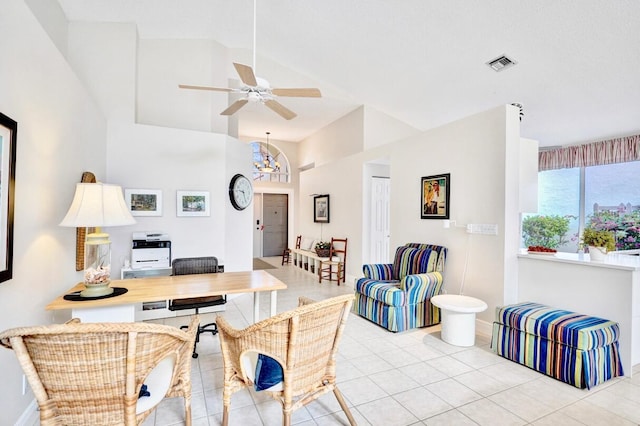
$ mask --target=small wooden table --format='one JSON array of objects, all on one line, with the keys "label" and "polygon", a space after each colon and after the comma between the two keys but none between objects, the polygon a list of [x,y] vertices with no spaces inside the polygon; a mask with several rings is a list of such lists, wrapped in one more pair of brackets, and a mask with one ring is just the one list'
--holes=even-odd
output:
[{"label": "small wooden table", "polygon": [[85,289],[84,284],[79,283],[47,305],[45,309],[50,310],[71,309],[73,317],[80,318],[82,322],[135,322],[135,307],[136,303],[186,298],[245,293],[254,293],[253,314],[254,323],[259,320],[259,292],[267,291],[271,292],[270,303],[270,312],[272,316],[276,314],[277,290],[282,290],[288,288],[285,284],[272,275],[262,270],[243,272],[234,272],[142,278],[126,280],[115,280],[111,281],[110,287],[123,287],[129,289],[126,293],[118,296],[101,299],[74,301],[65,300],[64,295]]}]

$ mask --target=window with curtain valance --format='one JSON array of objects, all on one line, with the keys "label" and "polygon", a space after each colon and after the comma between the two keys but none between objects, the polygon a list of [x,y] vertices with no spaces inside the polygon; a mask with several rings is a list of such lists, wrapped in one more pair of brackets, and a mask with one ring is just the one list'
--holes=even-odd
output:
[{"label": "window with curtain valance", "polygon": [[617,250],[640,249],[640,211],[637,207],[640,203],[640,135],[625,137],[578,145],[539,151],[538,196],[538,213],[523,216],[523,232],[539,222],[568,220],[569,230],[559,238],[562,243],[556,248],[561,251],[576,252],[580,247],[580,237],[585,228],[603,228],[615,233]]},{"label": "window with curtain valance", "polygon": [[539,171],[552,170],[564,168],[569,168],[593,166],[636,161],[640,161],[640,135],[636,135],[619,138],[586,144],[564,147],[548,150],[544,150],[539,153]]}]

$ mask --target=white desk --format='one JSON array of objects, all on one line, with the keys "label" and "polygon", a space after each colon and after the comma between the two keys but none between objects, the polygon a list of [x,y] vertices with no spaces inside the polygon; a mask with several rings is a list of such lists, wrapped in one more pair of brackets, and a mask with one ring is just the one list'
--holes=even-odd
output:
[{"label": "white desk", "polygon": [[[63,299],[64,294],[59,296],[46,306],[45,310],[71,309],[73,317],[79,318],[84,322],[135,322],[135,304],[155,301],[229,294],[254,293],[253,319],[256,323],[259,319],[259,292],[270,291],[271,312],[272,317],[276,313],[277,291],[288,288],[285,284],[264,270],[254,271],[156,277],[125,280],[115,280],[110,283],[111,287],[123,287],[128,289],[127,293],[114,297],[93,300],[71,301]],[[84,289],[84,284],[80,283],[64,293],[68,294]]]}]

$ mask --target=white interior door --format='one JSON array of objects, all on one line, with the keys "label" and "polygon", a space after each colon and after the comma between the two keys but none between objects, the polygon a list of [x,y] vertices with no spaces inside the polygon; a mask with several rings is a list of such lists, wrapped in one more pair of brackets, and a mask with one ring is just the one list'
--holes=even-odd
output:
[{"label": "white interior door", "polygon": [[370,232],[371,250],[371,263],[390,263],[390,195],[390,179],[385,177],[371,177],[371,192],[372,196],[371,205],[371,228]]}]

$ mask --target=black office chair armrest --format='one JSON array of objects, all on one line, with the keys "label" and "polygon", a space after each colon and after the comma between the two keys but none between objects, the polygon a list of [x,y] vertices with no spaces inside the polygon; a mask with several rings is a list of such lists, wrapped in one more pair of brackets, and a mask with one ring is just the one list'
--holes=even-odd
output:
[{"label": "black office chair armrest", "polygon": [[192,309],[209,307],[210,306],[215,306],[227,303],[226,296],[210,296],[208,297],[203,297],[182,299],[178,299],[172,300],[169,305],[168,309],[172,311]]}]

